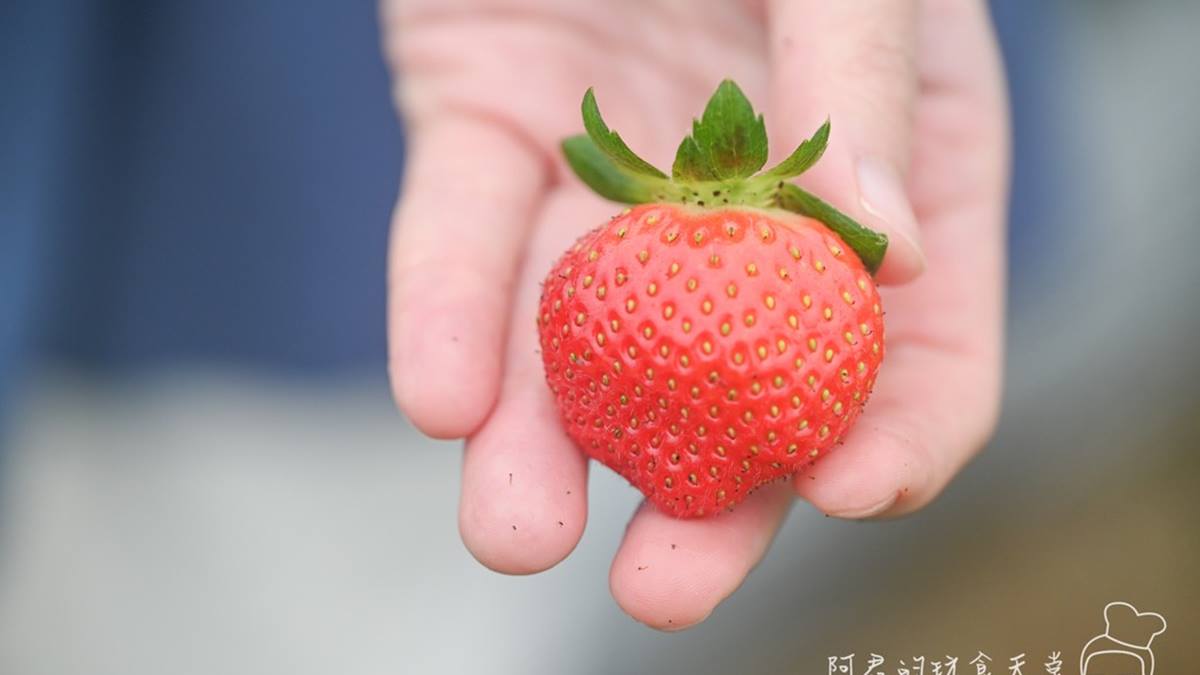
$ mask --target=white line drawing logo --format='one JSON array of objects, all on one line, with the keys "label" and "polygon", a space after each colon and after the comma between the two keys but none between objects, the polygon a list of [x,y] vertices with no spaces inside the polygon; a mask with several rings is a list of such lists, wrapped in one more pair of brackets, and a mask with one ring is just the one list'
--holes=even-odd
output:
[{"label": "white line drawing logo", "polygon": [[1154,675],[1154,657],[1150,647],[1154,638],[1166,630],[1167,623],[1161,614],[1150,612],[1140,612],[1131,604],[1124,602],[1111,602],[1104,608],[1105,631],[1085,644],[1080,656],[1080,675],[1089,675],[1089,666],[1093,675]]}]

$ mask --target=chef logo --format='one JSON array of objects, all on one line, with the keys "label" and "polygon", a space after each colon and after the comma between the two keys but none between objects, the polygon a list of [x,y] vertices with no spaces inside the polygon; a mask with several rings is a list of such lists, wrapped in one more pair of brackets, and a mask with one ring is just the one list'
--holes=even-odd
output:
[{"label": "chef logo", "polygon": [[1166,630],[1166,621],[1160,614],[1149,612],[1140,612],[1128,602],[1111,602],[1104,608],[1105,630],[1085,644],[1080,657],[1080,675],[1154,675],[1154,657],[1150,647],[1154,638]]}]

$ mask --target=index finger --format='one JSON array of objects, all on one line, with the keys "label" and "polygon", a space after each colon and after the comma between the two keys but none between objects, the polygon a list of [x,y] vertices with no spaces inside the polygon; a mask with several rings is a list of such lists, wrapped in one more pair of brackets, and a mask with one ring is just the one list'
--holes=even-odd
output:
[{"label": "index finger", "polygon": [[463,437],[478,427],[496,401],[501,373],[501,358],[510,312],[515,274],[531,222],[547,179],[547,168],[541,157],[515,134],[482,119],[461,115],[434,122],[414,137],[402,193],[394,218],[389,265],[389,366],[396,402],[418,428],[433,437]]}]

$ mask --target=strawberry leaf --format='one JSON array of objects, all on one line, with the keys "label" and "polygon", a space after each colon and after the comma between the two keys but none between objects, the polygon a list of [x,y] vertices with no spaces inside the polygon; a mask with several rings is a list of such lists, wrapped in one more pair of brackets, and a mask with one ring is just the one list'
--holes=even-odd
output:
[{"label": "strawberry leaf", "polygon": [[697,143],[692,136],[686,136],[678,148],[672,168],[672,176],[675,180],[687,182],[695,182],[712,181],[716,179],[708,162]]},{"label": "strawberry leaf", "polygon": [[562,143],[562,150],[571,168],[580,179],[599,195],[613,201],[631,204],[655,201],[665,201],[675,196],[675,188],[664,178],[658,178],[636,173],[619,164],[599,147],[590,136],[582,134],[565,139]]},{"label": "strawberry leaf", "polygon": [[843,240],[859,257],[870,273],[874,274],[882,263],[888,244],[887,235],[868,229],[823,200],[791,183],[786,183],[780,188],[777,199],[781,208],[815,219],[823,223]]},{"label": "strawberry leaf", "polygon": [[602,118],[592,89],[590,87],[584,95],[581,108],[585,130],[598,149],[616,164],[633,173],[665,179],[666,175],[634,153],[616,132],[610,130]]},{"label": "strawberry leaf", "polygon": [[755,176],[766,162],[768,147],[764,122],[736,84],[727,79],[718,86],[700,118],[693,120],[692,133],[679,144],[673,164],[671,178],[635,154],[603,121],[592,88],[585,93],[581,106],[586,133],[563,140],[562,149],[572,170],[600,196],[622,203],[678,203],[717,207],[781,208],[821,221],[853,250],[873,274],[882,262],[888,243],[887,236],[868,229],[821,199],[786,181],[811,168],[822,156],[829,140],[830,124],[828,120],[779,164]]},{"label": "strawberry leaf", "polygon": [[686,139],[681,146],[673,167],[674,177],[695,180],[723,180],[747,178],[762,168],[767,158],[767,138],[763,117],[755,114],[752,106],[738,86],[729,79],[720,84],[708,103],[700,119],[694,120],[691,138],[695,147],[690,147]]},{"label": "strawberry leaf", "polygon": [[766,178],[775,180],[788,179],[799,175],[815,164],[822,156],[827,146],[830,130],[830,121],[827,119],[811,138],[804,141],[794,150],[792,154],[777,165],[761,175]]}]

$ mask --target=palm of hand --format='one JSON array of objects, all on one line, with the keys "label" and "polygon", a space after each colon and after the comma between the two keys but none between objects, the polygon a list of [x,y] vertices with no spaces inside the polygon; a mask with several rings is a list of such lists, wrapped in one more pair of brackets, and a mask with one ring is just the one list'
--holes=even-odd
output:
[{"label": "palm of hand", "polygon": [[[534,320],[540,280],[562,249],[616,211],[569,178],[556,145],[579,129],[577,100],[587,86],[595,86],[609,122],[635,150],[660,167],[669,164],[676,143],[716,82],[727,76],[738,80],[752,100],[787,99],[769,90],[765,14],[751,4],[710,5],[705,13],[688,12],[684,3],[564,3],[523,1],[448,9],[436,1],[384,5],[390,58],[399,66],[399,96],[414,142],[393,246],[391,291],[393,375],[400,404],[428,434],[450,437],[468,435],[459,526],[468,548],[487,566],[510,573],[530,573],[551,566],[574,549],[586,520],[586,458],[567,440],[542,377]],[[1000,204],[1003,198],[1003,160],[971,158],[976,150],[996,155],[1004,134],[996,92],[964,85],[966,70],[938,66],[939,60],[918,53],[923,86],[913,108],[909,193],[922,228],[927,266],[918,282],[885,290],[889,354],[872,401],[846,445],[793,484],[763,490],[729,515],[701,521],[675,521],[645,507],[635,515],[612,569],[612,591],[627,612],[654,626],[680,628],[698,621],[735,588],[765,550],[796,492],[826,512],[848,516],[904,513],[928,502],[985,439],[994,419],[998,385],[1000,278]],[[812,129],[778,129],[776,152]],[[814,128],[827,111],[817,110],[809,121]]]}]

